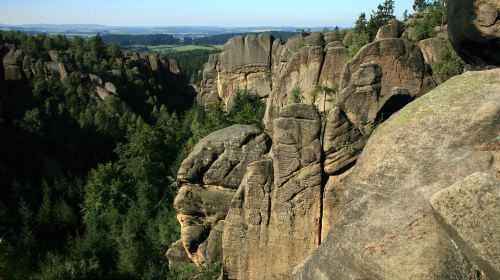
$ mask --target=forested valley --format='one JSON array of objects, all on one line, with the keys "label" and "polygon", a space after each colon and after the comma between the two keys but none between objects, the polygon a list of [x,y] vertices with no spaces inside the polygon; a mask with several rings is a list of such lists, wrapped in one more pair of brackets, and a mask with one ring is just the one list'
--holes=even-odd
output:
[{"label": "forested valley", "polygon": [[[206,110],[193,104],[192,90],[185,75],[147,68],[139,54],[122,52],[116,44],[106,45],[100,36],[85,39],[43,35],[31,36],[14,32],[1,32],[0,39],[2,56],[8,52],[21,53],[26,67],[20,80],[4,80],[3,68],[0,80],[0,274],[2,279],[166,279],[190,279],[194,275],[210,277],[218,268],[198,268],[188,265],[170,273],[165,255],[166,248],[179,237],[179,226],[172,206],[177,186],[175,176],[179,164],[198,140],[215,130],[237,123],[261,124],[264,107],[259,100],[242,91],[229,112],[224,112],[218,103]],[[101,98],[94,93],[95,81],[100,79],[114,83],[117,93]],[[48,61],[55,56],[66,69],[65,77],[47,69]]]}]

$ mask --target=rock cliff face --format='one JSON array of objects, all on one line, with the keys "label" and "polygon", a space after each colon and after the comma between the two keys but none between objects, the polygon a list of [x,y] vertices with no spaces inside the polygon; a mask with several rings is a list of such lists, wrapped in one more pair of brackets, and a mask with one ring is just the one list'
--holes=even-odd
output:
[{"label": "rock cliff face", "polygon": [[[181,240],[172,245],[167,254],[171,265],[189,259],[196,264],[221,263],[227,279],[319,279],[475,279],[479,275],[495,279],[499,276],[498,219],[500,164],[500,70],[467,73],[454,78],[437,88],[429,66],[434,61],[447,39],[443,34],[416,44],[401,38],[404,27],[400,22],[393,21],[380,29],[375,41],[365,46],[351,59],[348,54],[349,37],[343,43],[333,40],[329,33],[297,34],[285,43],[268,36],[237,37],[228,43],[221,54],[211,56],[204,69],[198,100],[202,105],[221,100],[228,108],[237,88],[246,87],[266,100],[265,133],[253,127],[232,127],[210,135],[198,144],[179,170],[179,178],[183,183],[175,202],[182,228]],[[292,92],[299,93],[300,103],[294,104],[290,98]]]},{"label": "rock cliff face", "polygon": [[[475,172],[484,172],[499,177],[499,155],[498,151],[500,124],[500,69],[484,72],[470,72],[451,80],[410,104],[378,128],[372,136],[349,177],[336,187],[347,190],[342,201],[342,210],[327,238],[309,260],[293,274],[294,279],[470,279],[471,265],[433,216],[433,211],[428,201],[435,193],[448,187]],[[487,262],[498,265],[485,254]],[[487,215],[495,215],[489,211]]]},{"label": "rock cliff face", "polygon": [[[293,37],[284,43],[267,35],[240,37],[233,38],[225,45],[221,54],[211,56],[203,71],[203,79],[198,91],[198,103],[205,104],[220,101],[228,109],[238,90],[247,90],[262,97],[267,103],[264,122],[267,131],[272,132],[274,119],[280,116],[280,109],[290,103],[290,96],[293,91],[299,91],[302,103],[314,105],[322,112],[328,112],[336,106],[334,97],[323,92],[317,93],[317,85],[339,91],[348,86],[352,76],[364,62],[374,62],[382,68],[381,90],[379,97],[382,105],[390,98],[395,87],[406,89],[412,97],[417,97],[433,88],[435,83],[418,46],[405,39],[399,39],[404,29],[402,22],[392,21],[389,25],[381,28],[377,41],[365,47],[349,62],[348,50],[343,43],[329,39],[328,34],[312,33],[308,35],[300,34]],[[325,35],[329,42],[326,45]]]},{"label": "rock cliff face", "polygon": [[232,207],[227,215],[223,238],[224,263],[230,279],[286,279],[295,266],[316,249],[320,241],[321,217],[321,149],[319,140],[320,118],[313,106],[302,104],[293,104],[282,109],[281,116],[274,121],[276,127],[273,137],[274,144],[271,160],[256,162],[249,168],[233,202]]}]

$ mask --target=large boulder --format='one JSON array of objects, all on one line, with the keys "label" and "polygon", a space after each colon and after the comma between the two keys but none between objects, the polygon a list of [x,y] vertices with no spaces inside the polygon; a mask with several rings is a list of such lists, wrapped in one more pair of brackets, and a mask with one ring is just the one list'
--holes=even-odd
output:
[{"label": "large boulder", "polygon": [[371,62],[379,65],[382,71],[380,103],[390,98],[393,87],[399,87],[407,89],[413,98],[421,95],[430,89],[428,84],[426,84],[427,74],[424,60],[421,52],[418,46],[412,42],[404,39],[386,39],[371,43],[363,47],[353,59],[347,63],[343,71],[343,76],[341,85],[341,89],[346,88],[351,80],[353,75],[364,63]]},{"label": "large boulder", "polygon": [[500,279],[500,237],[498,234],[500,230],[500,181],[489,174],[483,173],[475,173],[450,187],[439,192],[433,195],[430,200],[434,213],[438,222],[449,234],[451,238],[457,245],[463,253],[481,269],[489,279]]},{"label": "large boulder", "polygon": [[500,1],[496,0],[450,0],[448,3],[448,31],[450,39],[456,51],[466,63],[479,67],[484,67],[489,65],[500,66],[500,5]]},{"label": "large boulder", "polygon": [[343,201],[342,210],[327,238],[310,258],[297,269],[292,279],[469,279],[472,266],[450,239],[447,233],[434,218],[432,209],[428,201],[431,196],[474,172],[484,172],[499,175],[500,155],[498,150],[500,125],[500,69],[480,72],[469,72],[450,80],[411,103],[376,129],[349,176],[339,188],[347,188],[347,194]]},{"label": "large boulder", "polygon": [[378,31],[376,36],[375,41],[384,40],[382,39],[400,38],[403,33],[405,29],[403,23],[397,20],[391,20],[388,24],[381,27]]},{"label": "large boulder", "polygon": [[431,65],[437,61],[440,51],[444,48],[445,48],[448,40],[446,38],[440,37],[434,37],[427,39],[421,40],[418,44],[421,50],[426,64]]},{"label": "large boulder", "polygon": [[230,279],[287,279],[293,268],[316,249],[321,239],[321,150],[319,135],[321,124],[319,114],[313,106],[304,104],[292,104],[283,108],[279,118],[274,120],[274,127],[272,159],[253,163],[249,167],[226,218],[226,225],[223,236],[224,264]]}]

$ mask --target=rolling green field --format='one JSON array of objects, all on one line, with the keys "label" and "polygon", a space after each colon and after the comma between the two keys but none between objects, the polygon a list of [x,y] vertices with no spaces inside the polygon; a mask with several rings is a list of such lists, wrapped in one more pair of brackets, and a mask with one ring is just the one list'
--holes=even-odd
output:
[{"label": "rolling green field", "polygon": [[141,52],[155,52],[167,54],[168,53],[183,52],[187,51],[200,50],[215,50],[221,47],[219,46],[209,46],[187,45],[181,45],[183,46],[175,45],[163,45],[153,46],[137,45],[133,45],[128,48]]}]

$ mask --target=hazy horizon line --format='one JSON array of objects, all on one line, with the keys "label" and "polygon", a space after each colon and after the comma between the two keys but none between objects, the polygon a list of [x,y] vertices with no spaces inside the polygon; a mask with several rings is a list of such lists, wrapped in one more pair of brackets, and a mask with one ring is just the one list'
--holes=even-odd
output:
[{"label": "hazy horizon line", "polygon": [[35,25],[70,26],[75,25],[73,26],[84,25],[92,26],[113,27],[147,27],[151,28],[172,27],[202,27],[235,28],[247,28],[270,27],[281,27],[296,28],[294,27],[302,28],[306,27],[311,28],[315,28],[334,27],[338,26],[340,28],[347,28],[346,26],[330,25],[325,26],[319,25],[312,25],[308,26],[298,25],[255,25],[241,26],[233,25],[235,26],[223,25],[116,25],[108,24],[86,23],[31,23],[13,24],[0,22],[0,25],[9,26],[24,26]]}]

